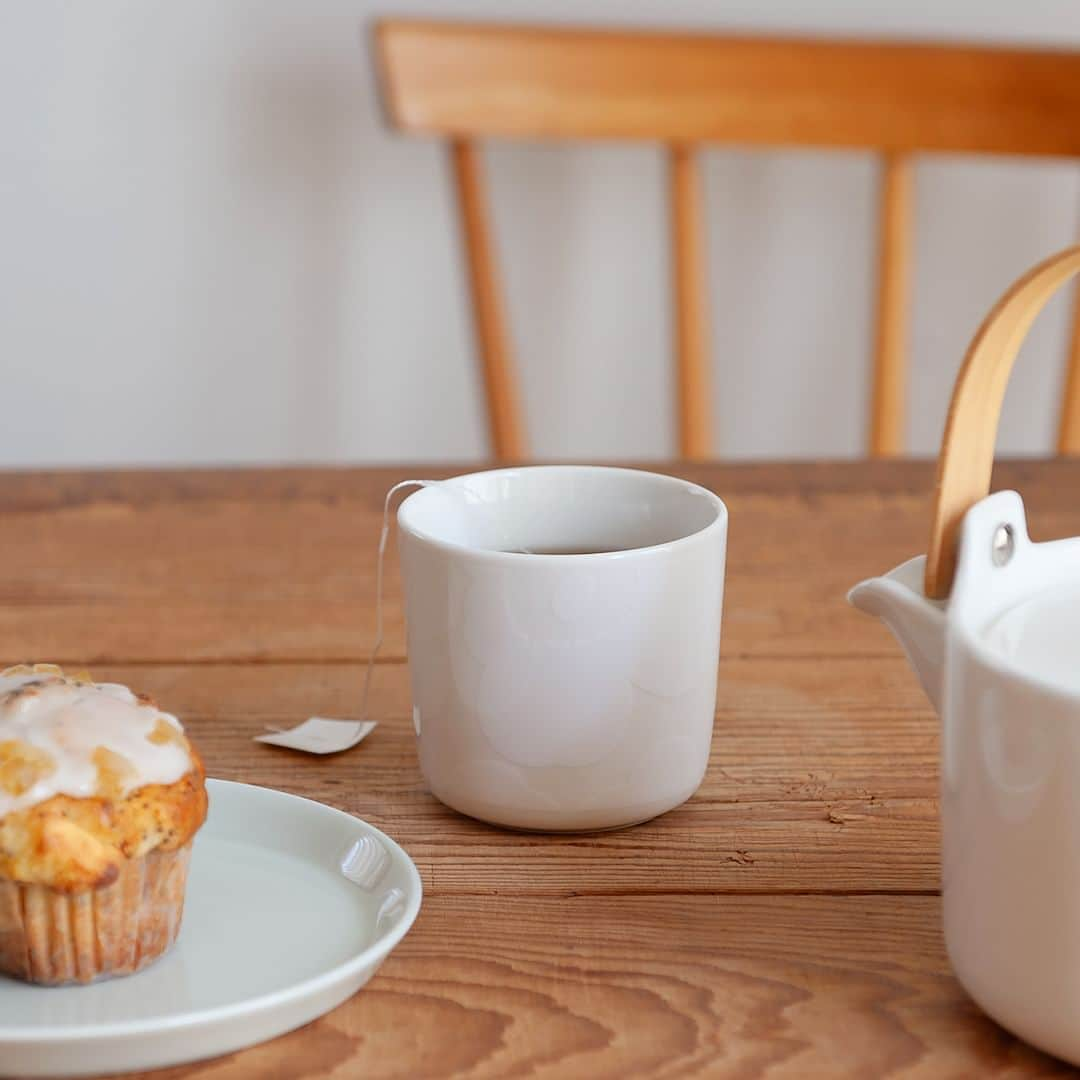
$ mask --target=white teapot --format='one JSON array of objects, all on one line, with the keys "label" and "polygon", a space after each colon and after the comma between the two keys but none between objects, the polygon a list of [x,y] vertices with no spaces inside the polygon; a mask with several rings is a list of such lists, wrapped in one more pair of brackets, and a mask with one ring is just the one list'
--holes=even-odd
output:
[{"label": "white teapot", "polygon": [[945,938],[950,960],[964,988],[991,1017],[1035,1045],[1080,1065],[1080,537],[1038,544],[1029,541],[1022,499],[1012,490],[988,495],[998,415],[1014,359],[1030,324],[1056,289],[1080,270],[1080,246],[1045,260],[1014,284],[993,309],[973,341],[957,381],[939,459],[937,497],[929,553],[854,587],[848,598],[859,609],[882,617],[900,642],[942,720],[942,880]]}]

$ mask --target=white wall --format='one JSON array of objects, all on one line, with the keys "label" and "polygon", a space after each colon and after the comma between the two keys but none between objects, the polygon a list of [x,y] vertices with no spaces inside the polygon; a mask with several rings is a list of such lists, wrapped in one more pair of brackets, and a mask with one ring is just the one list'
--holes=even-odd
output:
[{"label": "white wall", "polygon": [[[0,465],[477,458],[485,446],[445,160],[438,145],[387,135],[378,116],[363,26],[375,15],[396,12],[703,28],[1080,44],[1080,8],[1046,0],[898,4],[860,0],[503,0],[94,0],[0,0]],[[550,458],[662,457],[670,448],[666,247],[661,158],[650,148],[502,145],[490,152],[498,229],[535,450]],[[708,199],[720,455],[854,455],[862,446],[873,280],[874,164],[868,156],[713,151],[708,154]],[[911,445],[925,454],[935,447],[952,378],[971,331],[989,304],[1020,270],[1077,236],[1078,170],[1074,164],[934,159],[919,165]],[[1001,447],[1014,452],[1046,449],[1059,381],[1068,305],[1060,301],[1040,322],[1007,404]]]}]

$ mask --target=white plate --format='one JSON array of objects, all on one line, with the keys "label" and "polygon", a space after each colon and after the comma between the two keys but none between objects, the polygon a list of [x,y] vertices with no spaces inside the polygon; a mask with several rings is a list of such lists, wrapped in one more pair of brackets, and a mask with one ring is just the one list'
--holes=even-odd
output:
[{"label": "white plate", "polygon": [[325,1013],[359,990],[412,925],[421,902],[421,882],[414,863],[398,845],[369,824],[318,803],[261,787],[210,780],[210,814],[195,843],[182,931],[169,954],[141,973],[91,985],[57,988],[37,987],[0,976],[0,1074],[32,1076],[87,1075],[153,1068],[216,1056],[290,1031]]}]

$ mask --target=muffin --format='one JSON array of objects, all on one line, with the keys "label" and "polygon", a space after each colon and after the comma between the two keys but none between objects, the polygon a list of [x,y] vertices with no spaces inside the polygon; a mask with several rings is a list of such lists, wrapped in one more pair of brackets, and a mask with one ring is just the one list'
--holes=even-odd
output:
[{"label": "muffin", "polygon": [[40,984],[86,983],[102,977],[134,973],[169,949],[179,931],[192,839],[205,818],[207,805],[203,764],[174,716],[161,712],[151,700],[117,684],[97,684],[85,673],[69,676],[53,664],[13,667],[0,674],[0,972]]}]

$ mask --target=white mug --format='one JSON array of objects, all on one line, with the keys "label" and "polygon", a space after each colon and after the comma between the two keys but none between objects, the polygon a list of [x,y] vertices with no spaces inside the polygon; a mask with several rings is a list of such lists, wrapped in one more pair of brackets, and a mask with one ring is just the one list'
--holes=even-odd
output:
[{"label": "white mug", "polygon": [[421,768],[434,796],[464,814],[501,826],[538,831],[579,831],[615,828],[641,822],[680,805],[696,791],[707,768],[715,705],[728,510],[715,494],[684,480],[630,469],[552,466],[508,469],[464,475],[409,495],[398,511],[399,539],[405,582],[409,661]]}]

